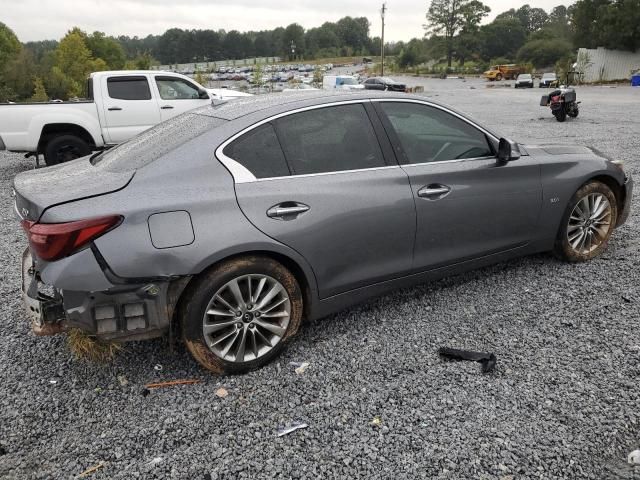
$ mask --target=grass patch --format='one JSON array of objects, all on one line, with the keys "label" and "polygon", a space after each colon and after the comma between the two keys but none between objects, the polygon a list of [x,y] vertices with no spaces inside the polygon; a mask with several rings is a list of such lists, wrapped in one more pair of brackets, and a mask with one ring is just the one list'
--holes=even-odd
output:
[{"label": "grass patch", "polygon": [[67,343],[69,348],[76,358],[83,359],[99,363],[106,363],[111,361],[123,348],[121,343],[100,341],[93,336],[79,329],[70,329],[67,335]]}]

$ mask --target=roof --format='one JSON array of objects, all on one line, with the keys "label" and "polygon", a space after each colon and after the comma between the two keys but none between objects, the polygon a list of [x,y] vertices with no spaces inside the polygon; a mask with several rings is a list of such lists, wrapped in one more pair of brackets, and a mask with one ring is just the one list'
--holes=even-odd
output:
[{"label": "roof", "polygon": [[[357,92],[350,91],[303,90],[295,92],[289,92],[284,96],[280,93],[275,93],[235,99],[231,102],[210,106],[209,105],[193,110],[192,113],[219,118],[226,120],[232,120],[263,110],[290,105],[291,110],[295,108],[297,103],[301,107],[347,100],[365,100],[371,98],[395,98],[400,99],[413,98],[417,95],[399,93],[379,92],[368,90]],[[428,100],[433,104],[438,102]]]}]

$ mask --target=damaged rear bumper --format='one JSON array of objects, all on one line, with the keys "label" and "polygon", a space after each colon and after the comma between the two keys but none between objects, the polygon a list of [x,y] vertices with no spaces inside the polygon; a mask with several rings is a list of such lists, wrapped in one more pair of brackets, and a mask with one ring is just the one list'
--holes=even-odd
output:
[{"label": "damaged rear bumper", "polygon": [[23,279],[22,284],[23,300],[34,331],[37,335],[50,335],[60,333],[72,328],[77,328],[105,340],[125,341],[146,339],[161,336],[169,330],[177,301],[190,277],[185,277],[116,284],[103,291],[62,290],[47,286],[42,281],[28,249],[23,253],[22,266]]}]

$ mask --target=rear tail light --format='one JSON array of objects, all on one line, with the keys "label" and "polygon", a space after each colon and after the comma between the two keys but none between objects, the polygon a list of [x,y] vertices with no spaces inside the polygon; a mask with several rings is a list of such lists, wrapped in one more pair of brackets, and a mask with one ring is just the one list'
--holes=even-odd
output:
[{"label": "rear tail light", "polygon": [[105,233],[119,225],[123,217],[115,215],[64,223],[37,223],[25,220],[20,223],[27,234],[31,249],[40,258],[47,261],[53,261],[70,255]]}]

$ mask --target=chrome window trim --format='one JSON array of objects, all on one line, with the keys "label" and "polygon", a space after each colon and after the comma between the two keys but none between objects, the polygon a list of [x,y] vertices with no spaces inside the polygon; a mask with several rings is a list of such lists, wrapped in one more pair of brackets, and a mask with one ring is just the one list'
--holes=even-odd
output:
[{"label": "chrome window trim", "polygon": [[229,144],[241,136],[260,126],[283,117],[307,111],[334,106],[354,104],[365,104],[371,101],[368,97],[363,99],[339,101],[303,107],[271,116],[257,122],[235,134],[221,144],[215,151],[215,155],[218,159],[229,171],[232,175],[236,184],[271,180],[285,178],[291,178],[306,177],[320,175],[330,175],[342,173],[350,173],[367,170],[375,170],[396,167],[394,166],[375,167],[366,169],[346,170],[308,174],[282,176],[278,177],[270,177],[258,179],[245,167],[235,160],[224,154],[223,151]]},{"label": "chrome window trim", "polygon": [[224,154],[223,150],[232,142],[243,135],[260,126],[283,117],[307,111],[334,106],[357,104],[365,104],[371,102],[395,102],[420,104],[439,109],[456,117],[482,132],[496,141],[500,140],[481,126],[461,115],[442,106],[425,100],[396,97],[392,98],[365,98],[354,100],[348,100],[325,103],[304,107],[274,115],[261,120],[247,127],[233,135],[218,146],[215,151],[215,156],[227,169],[233,177],[236,184],[267,181],[271,181],[284,178],[297,178],[352,173],[364,171],[371,171],[395,168],[428,165],[433,165],[452,162],[457,162],[481,159],[489,159],[494,157],[483,157],[445,160],[434,162],[428,162],[368,168],[364,169],[346,170],[274,177],[257,178],[248,169],[238,162]]}]

